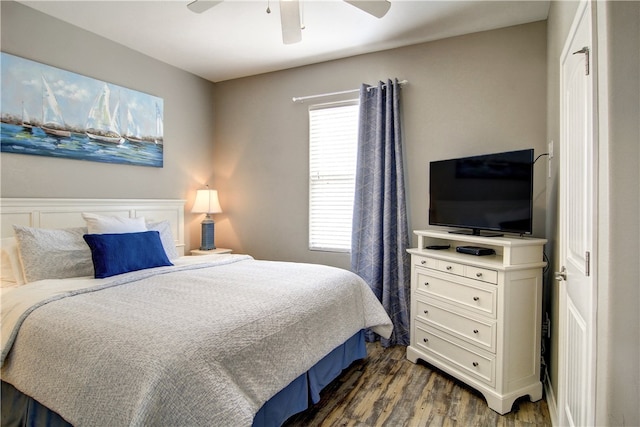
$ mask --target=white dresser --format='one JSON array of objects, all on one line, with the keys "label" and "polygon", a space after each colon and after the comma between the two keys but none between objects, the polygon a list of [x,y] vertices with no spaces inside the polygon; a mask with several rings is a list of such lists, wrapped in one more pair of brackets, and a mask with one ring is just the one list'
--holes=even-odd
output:
[{"label": "white dresser", "polygon": [[[542,270],[545,265],[543,254],[544,239],[509,237],[486,237],[451,234],[445,231],[425,230],[414,232],[418,237],[418,248],[408,249],[412,259],[411,278],[411,342],[407,350],[407,359],[415,363],[421,359],[455,377],[483,394],[490,408],[501,414],[509,412],[516,398],[528,395],[532,402],[542,398],[540,371]],[[457,246],[474,246],[493,249],[496,255],[477,256],[455,252]],[[426,249],[434,245],[450,245],[449,249]]]}]

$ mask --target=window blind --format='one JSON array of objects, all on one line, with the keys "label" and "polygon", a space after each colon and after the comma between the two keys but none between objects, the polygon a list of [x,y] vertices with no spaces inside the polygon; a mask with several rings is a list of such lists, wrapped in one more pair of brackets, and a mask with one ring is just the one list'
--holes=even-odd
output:
[{"label": "window blind", "polygon": [[309,110],[310,135],[309,180],[309,249],[343,252],[351,251],[351,233],[356,164],[359,105],[357,101],[350,101],[346,103],[311,106]]}]

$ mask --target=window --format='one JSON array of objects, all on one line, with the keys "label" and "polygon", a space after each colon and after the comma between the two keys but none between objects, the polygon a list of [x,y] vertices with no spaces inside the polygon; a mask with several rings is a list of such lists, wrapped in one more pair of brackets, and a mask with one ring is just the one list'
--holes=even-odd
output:
[{"label": "window", "polygon": [[311,106],[309,110],[310,138],[309,183],[310,187],[309,204],[309,249],[341,252],[349,252],[351,247],[351,235],[357,150],[357,141],[359,108],[358,101]]}]

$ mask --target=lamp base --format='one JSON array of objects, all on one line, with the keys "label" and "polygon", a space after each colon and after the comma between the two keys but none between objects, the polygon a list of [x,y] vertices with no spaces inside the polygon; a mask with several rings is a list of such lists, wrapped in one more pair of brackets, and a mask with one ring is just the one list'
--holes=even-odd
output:
[{"label": "lamp base", "polygon": [[200,250],[209,250],[216,249],[214,242],[214,222],[207,214],[207,218],[204,219],[201,224],[201,245]]}]

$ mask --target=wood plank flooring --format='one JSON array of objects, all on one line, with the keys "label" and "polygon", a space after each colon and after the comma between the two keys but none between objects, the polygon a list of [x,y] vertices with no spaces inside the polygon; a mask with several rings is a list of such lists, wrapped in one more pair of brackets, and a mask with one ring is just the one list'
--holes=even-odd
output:
[{"label": "wood plank flooring", "polygon": [[334,426],[355,426],[359,427],[380,426],[401,426],[408,427],[431,426],[551,426],[547,404],[544,399],[534,403],[530,402],[527,397],[518,400],[510,413],[502,416],[488,408],[481,394],[449,376],[424,363],[413,364],[405,358],[406,347],[400,346],[385,349],[378,343],[367,343],[368,356],[365,360],[355,362],[322,392],[320,402],[302,413],[295,415],[285,423],[283,427]]}]

